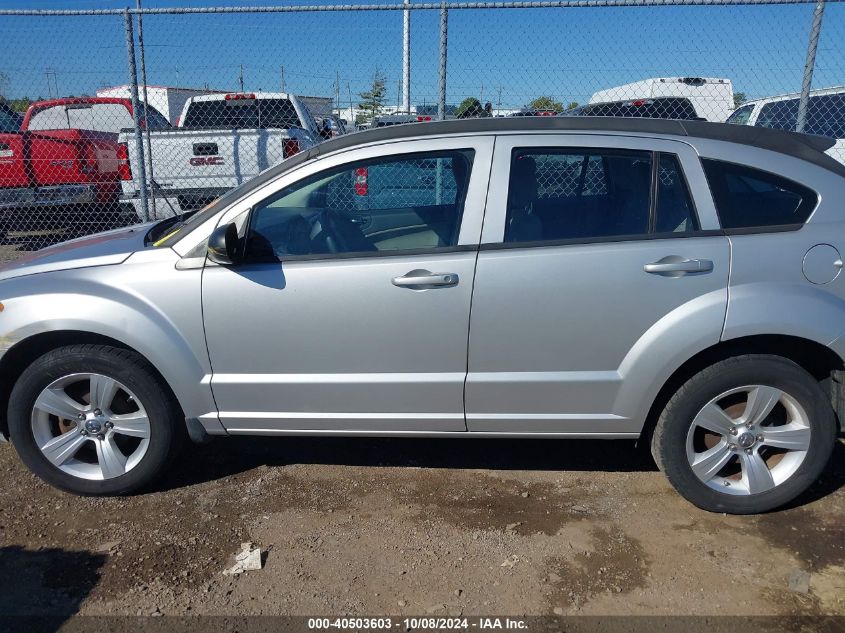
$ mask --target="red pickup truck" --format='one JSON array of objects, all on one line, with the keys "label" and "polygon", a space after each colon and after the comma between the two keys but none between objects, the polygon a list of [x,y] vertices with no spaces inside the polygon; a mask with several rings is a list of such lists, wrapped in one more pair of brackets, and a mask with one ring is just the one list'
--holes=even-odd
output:
[{"label": "red pickup truck", "polygon": [[[57,212],[84,210],[89,224],[103,225],[118,213],[117,199],[120,188],[119,176],[118,131],[133,125],[130,99],[98,97],[80,97],[36,102],[30,106],[23,118],[0,102],[0,212],[9,217],[11,212],[21,212],[12,219],[17,228],[36,228],[34,219],[39,217],[41,225],[53,225],[66,213],[32,213],[33,209],[45,209]],[[144,119],[151,129],[169,127],[167,120],[152,108],[146,108]]]}]

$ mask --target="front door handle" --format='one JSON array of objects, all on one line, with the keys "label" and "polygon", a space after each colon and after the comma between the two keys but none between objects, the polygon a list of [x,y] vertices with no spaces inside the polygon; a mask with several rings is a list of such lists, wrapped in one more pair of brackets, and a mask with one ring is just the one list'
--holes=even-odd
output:
[{"label": "front door handle", "polygon": [[404,288],[423,289],[441,287],[448,287],[457,285],[460,277],[455,273],[433,273],[427,270],[416,269],[409,272],[402,276],[399,276],[392,279],[393,285]]},{"label": "front door handle", "polygon": [[645,272],[649,273],[675,277],[681,276],[688,273],[702,273],[711,272],[714,266],[712,260],[702,259],[688,259],[673,255],[662,258],[656,262],[649,263],[644,265]]}]

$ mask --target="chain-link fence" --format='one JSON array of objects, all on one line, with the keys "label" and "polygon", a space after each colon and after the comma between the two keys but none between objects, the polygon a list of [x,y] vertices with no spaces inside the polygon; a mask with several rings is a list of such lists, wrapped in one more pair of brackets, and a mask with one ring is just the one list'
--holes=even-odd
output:
[{"label": "chain-link fence", "polygon": [[[802,131],[840,139],[830,153],[845,163],[845,7],[833,1],[733,0],[568,0],[556,2],[409,3],[403,5],[218,7],[44,10],[0,9],[0,232],[2,257],[79,235],[192,211],[287,157],[331,137],[371,127],[452,118],[495,116],[611,116],[697,119]],[[409,178],[426,178],[422,167]]]}]

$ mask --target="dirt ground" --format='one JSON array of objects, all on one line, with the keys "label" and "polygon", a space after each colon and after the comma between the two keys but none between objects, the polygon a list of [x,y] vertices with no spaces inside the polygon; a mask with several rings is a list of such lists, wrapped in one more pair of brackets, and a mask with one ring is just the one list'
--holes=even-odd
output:
[{"label": "dirt ground", "polygon": [[[630,442],[296,438],[224,438],[205,446],[190,446],[156,491],[128,498],[81,498],[55,491],[26,472],[11,446],[0,446],[0,473],[5,484],[0,491],[0,614],[297,614],[320,615],[363,614],[641,614],[784,615],[845,614],[845,442],[840,441],[825,476],[790,508],[761,516],[739,517],[705,513],[676,495],[646,455]],[[224,576],[242,542],[253,542],[263,550],[264,568],[237,576]]]}]

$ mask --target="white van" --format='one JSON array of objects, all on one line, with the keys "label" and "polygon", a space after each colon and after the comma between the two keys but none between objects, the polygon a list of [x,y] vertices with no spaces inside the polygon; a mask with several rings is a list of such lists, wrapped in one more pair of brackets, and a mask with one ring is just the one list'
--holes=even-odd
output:
[{"label": "white van", "polygon": [[[837,143],[825,153],[845,164],[845,86],[810,91],[807,116],[804,132],[837,139]],[[746,102],[732,113],[726,123],[740,124],[794,131],[797,127],[797,119],[800,95],[796,93],[768,97]]]},{"label": "white van", "polygon": [[647,79],[596,92],[590,99],[590,105],[597,104],[631,103],[669,97],[677,104],[681,104],[676,115],[659,118],[698,118],[716,122],[724,122],[734,108],[733,87],[730,79],[692,77],[668,77]]}]

